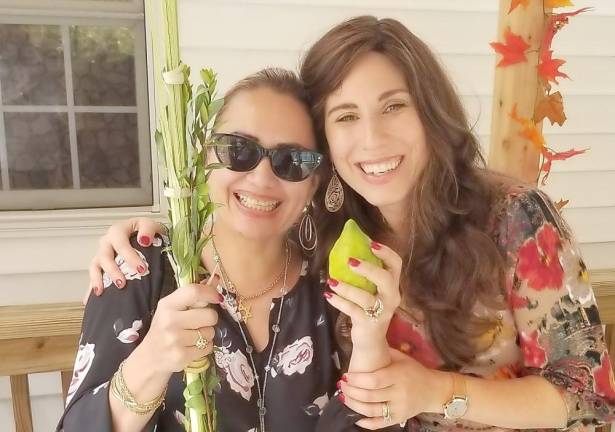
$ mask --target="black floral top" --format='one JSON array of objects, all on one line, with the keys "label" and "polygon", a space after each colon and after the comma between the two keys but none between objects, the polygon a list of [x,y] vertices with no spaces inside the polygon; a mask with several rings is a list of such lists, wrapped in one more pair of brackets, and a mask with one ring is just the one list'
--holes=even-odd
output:
[{"label": "black floral top", "polygon": [[[127,286],[124,290],[109,289],[100,297],[90,296],[85,312],[79,348],[64,414],[59,422],[58,430],[71,431],[112,431],[109,401],[109,381],[121,362],[133,351],[148,331],[158,299],[172,291],[174,284],[172,273],[159,238],[153,247],[143,248],[132,242],[149,266],[145,275],[133,273],[119,256],[116,261],[126,276]],[[277,340],[274,347],[265,396],[266,415],[265,420],[266,431],[314,431],[322,410],[335,391],[335,381],[340,375],[338,358],[332,342],[332,312],[322,294],[322,286],[306,272],[308,262],[304,262],[300,278],[294,288],[285,296]],[[222,305],[214,305],[219,315],[214,342],[215,362],[220,381],[217,391],[218,431],[247,432],[260,432],[257,402],[258,396],[256,381],[244,340],[240,331],[233,300],[229,295]],[[184,407],[182,372],[171,377],[165,402],[154,415],[145,430],[150,431],[183,431]],[[254,362],[262,384],[271,347],[269,344],[261,353],[253,351]],[[281,301],[280,297],[271,303],[270,324],[276,323]],[[111,281],[105,278],[105,287],[111,286]],[[270,345],[273,340],[273,329],[270,329]]]}]

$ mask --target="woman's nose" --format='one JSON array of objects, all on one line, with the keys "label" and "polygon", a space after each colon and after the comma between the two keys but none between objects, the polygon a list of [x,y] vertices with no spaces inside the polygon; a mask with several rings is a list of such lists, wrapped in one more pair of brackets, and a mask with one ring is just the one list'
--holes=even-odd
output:
[{"label": "woman's nose", "polygon": [[378,147],[383,144],[383,135],[382,125],[375,119],[366,119],[364,122],[363,134],[360,142],[363,149],[373,149]]},{"label": "woman's nose", "polygon": [[263,185],[267,185],[272,183],[276,181],[276,177],[272,169],[271,162],[269,157],[264,157],[259,163],[249,174],[251,181],[257,184]]}]

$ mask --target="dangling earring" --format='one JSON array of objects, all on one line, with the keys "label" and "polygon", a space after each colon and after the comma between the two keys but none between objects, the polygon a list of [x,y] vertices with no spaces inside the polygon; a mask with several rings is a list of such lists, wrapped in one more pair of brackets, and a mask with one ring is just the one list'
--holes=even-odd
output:
[{"label": "dangling earring", "polygon": [[317,235],[316,227],[313,219],[311,215],[311,203],[305,206],[303,212],[303,216],[300,223],[299,230],[299,241],[301,246],[308,256],[315,248],[316,250],[318,240]]},{"label": "dangling earring", "polygon": [[325,206],[329,212],[334,213],[340,210],[344,202],[344,191],[343,187],[334,168],[333,170],[333,174],[328,185],[325,196]]}]

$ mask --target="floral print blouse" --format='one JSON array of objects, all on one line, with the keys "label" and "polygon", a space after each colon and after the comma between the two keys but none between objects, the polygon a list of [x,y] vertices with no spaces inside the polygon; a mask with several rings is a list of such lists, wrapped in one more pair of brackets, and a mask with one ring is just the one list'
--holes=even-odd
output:
[{"label": "floral print blouse", "polygon": [[[157,237],[153,247],[142,248],[133,240],[133,245],[148,264],[146,275],[140,275],[131,271],[118,255],[116,261],[126,276],[127,286],[124,290],[109,289],[101,297],[91,296],[86,307],[77,357],[66,403],[66,408],[57,430],[71,431],[112,431],[109,403],[109,381],[121,362],[132,352],[148,332],[157,301],[173,290],[175,285],[168,261],[162,250],[162,241]],[[270,328],[269,345],[261,352],[253,351],[254,362],[262,384],[273,338],[273,331],[279,331],[272,358],[265,396],[266,414],[265,418],[266,430],[274,432],[288,431],[309,432],[315,430],[321,411],[335,390],[335,381],[340,375],[338,358],[332,342],[331,310],[324,300],[321,283],[313,281],[306,271],[308,263],[304,262],[301,275],[295,287],[285,296],[279,329]],[[215,364],[220,381],[217,392],[218,432],[259,432],[256,377],[251,367],[245,343],[239,329],[234,299],[227,293],[223,305],[214,305],[219,315],[214,341]],[[144,431],[184,431],[184,406],[182,373],[175,373],[169,383],[165,403],[156,412]],[[270,323],[276,322],[281,302],[279,298],[271,302]],[[105,288],[111,285],[111,281],[104,277]]]},{"label": "floral print blouse", "polygon": [[[497,317],[498,326],[479,340],[485,348],[474,361],[461,369],[461,373],[496,380],[535,375],[541,376],[557,386],[568,408],[568,430],[581,430],[585,427],[615,420],[615,382],[594,295],[588,279],[588,274],[568,227],[549,198],[539,190],[518,187],[503,195],[495,209],[492,220],[493,236],[505,260],[506,269],[503,299],[508,307],[495,311],[477,306],[476,313]],[[392,321],[388,335],[389,344],[413,357],[429,368],[440,368],[444,364],[430,341],[423,324],[414,318],[415,314],[400,311]],[[442,415],[422,414],[407,422],[407,429],[441,431],[482,429],[497,430],[497,428],[465,421],[446,420]]]}]

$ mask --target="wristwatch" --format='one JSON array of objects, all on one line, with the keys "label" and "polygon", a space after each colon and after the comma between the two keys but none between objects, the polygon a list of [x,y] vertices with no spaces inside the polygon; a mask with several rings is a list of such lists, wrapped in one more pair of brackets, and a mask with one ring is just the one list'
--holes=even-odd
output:
[{"label": "wristwatch", "polygon": [[452,373],[453,381],[453,391],[450,400],[443,405],[443,409],[445,418],[455,420],[464,416],[468,410],[469,402],[469,398],[466,393],[465,381],[463,375]]}]

